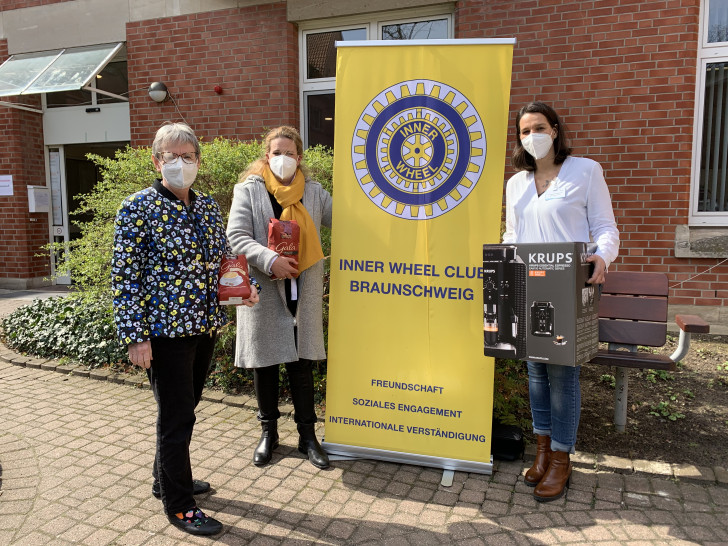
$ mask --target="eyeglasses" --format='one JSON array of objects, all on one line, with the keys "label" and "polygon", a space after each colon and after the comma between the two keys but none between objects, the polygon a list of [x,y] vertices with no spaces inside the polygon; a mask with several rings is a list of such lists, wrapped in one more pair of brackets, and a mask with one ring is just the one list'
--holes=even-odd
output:
[{"label": "eyeglasses", "polygon": [[195,163],[198,158],[198,153],[194,152],[190,152],[182,154],[178,154],[171,152],[158,152],[156,155],[157,158],[165,163],[170,163],[176,161],[178,157],[181,157],[183,162],[189,164]]}]

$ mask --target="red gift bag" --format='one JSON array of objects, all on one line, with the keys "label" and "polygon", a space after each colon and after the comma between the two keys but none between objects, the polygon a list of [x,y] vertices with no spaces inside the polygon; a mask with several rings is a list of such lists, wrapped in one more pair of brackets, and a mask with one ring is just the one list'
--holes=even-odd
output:
[{"label": "red gift bag", "polygon": [[244,254],[236,256],[226,256],[221,262],[219,273],[218,286],[218,298],[220,305],[239,305],[243,304],[243,300],[248,299],[251,294],[250,277],[249,279],[247,259]]},{"label": "red gift bag", "polygon": [[[268,227],[268,248],[276,252],[281,256],[290,257],[298,261],[298,256],[300,240],[300,228],[298,224],[295,220],[283,221],[271,218]],[[275,279],[274,274],[271,278]]]}]

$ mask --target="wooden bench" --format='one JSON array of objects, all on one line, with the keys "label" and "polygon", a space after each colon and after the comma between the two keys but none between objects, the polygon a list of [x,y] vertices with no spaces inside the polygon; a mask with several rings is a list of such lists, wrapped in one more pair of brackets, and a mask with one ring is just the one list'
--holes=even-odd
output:
[{"label": "wooden bench", "polygon": [[599,309],[599,341],[608,343],[608,350],[600,349],[598,355],[588,363],[615,367],[615,397],[614,422],[617,431],[624,432],[626,424],[628,387],[628,372],[630,368],[666,370],[676,370],[676,364],[688,353],[691,333],[709,333],[709,324],[696,315],[676,315],[675,321],[680,329],[678,348],[669,356],[640,351],[638,346],[661,347],[666,343],[667,330],[668,282],[666,275],[661,273],[621,272],[609,272],[603,285]]}]

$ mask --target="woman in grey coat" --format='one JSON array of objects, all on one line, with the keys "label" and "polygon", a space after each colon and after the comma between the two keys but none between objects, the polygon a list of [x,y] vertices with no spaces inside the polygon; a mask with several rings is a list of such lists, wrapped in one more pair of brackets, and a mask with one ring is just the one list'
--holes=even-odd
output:
[{"label": "woman in grey coat", "polygon": [[[259,420],[262,427],[262,435],[253,457],[254,465],[262,466],[270,462],[273,450],[278,446],[277,420],[280,415],[278,408],[279,366],[284,362],[289,379],[294,408],[294,417],[300,437],[298,449],[318,468],[328,468],[329,462],[316,437],[312,361],[325,359],[322,319],[323,273],[323,255],[320,242],[320,225],[331,226],[331,196],[319,183],[306,178],[301,166],[303,146],[300,136],[295,128],[284,126],[272,130],[264,137],[265,155],[250,166],[236,186],[227,229],[228,238],[235,254],[245,254],[253,275],[261,284],[260,303],[253,308],[237,307],[236,367],[253,368]],[[298,221],[301,237],[298,259],[278,254],[267,246],[269,221],[273,218]]]}]

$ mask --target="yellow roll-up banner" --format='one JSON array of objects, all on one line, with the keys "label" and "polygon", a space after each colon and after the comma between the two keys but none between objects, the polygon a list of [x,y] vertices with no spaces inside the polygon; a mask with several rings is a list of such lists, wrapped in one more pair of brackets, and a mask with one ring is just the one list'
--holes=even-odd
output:
[{"label": "yellow roll-up banner", "polygon": [[498,241],[500,231],[513,39],[337,43],[334,184],[327,395],[324,448],[331,454],[389,460],[447,469],[489,473],[493,398],[493,359],[483,356],[482,244]]}]

